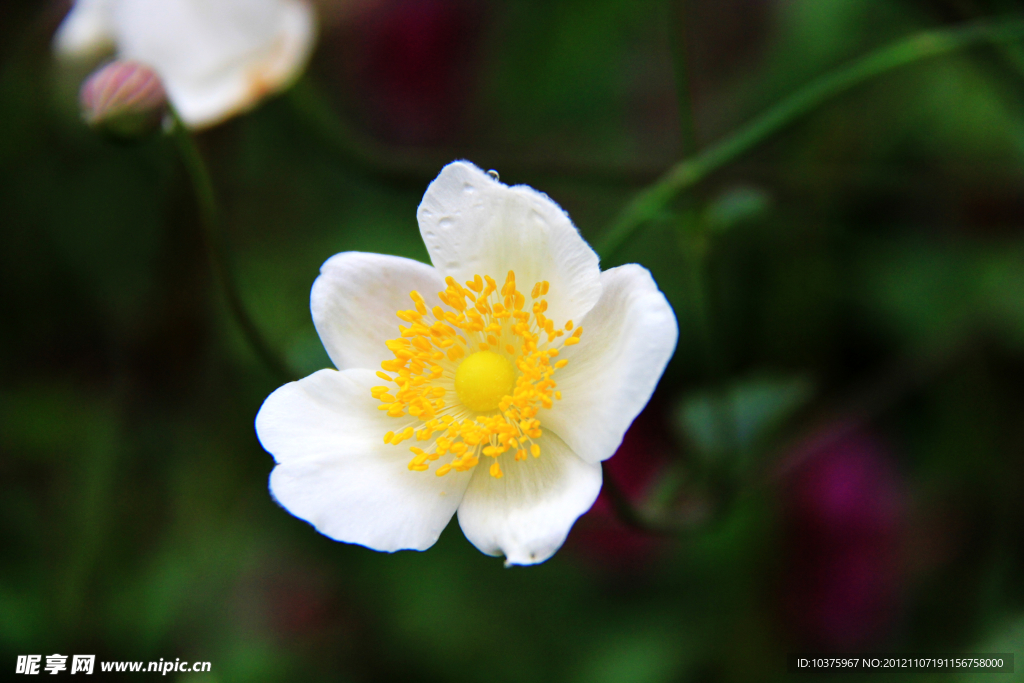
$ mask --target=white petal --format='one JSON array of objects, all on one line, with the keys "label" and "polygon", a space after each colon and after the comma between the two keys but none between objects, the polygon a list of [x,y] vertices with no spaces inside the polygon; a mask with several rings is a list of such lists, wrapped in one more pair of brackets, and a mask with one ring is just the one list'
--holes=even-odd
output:
[{"label": "white petal", "polygon": [[379,370],[381,361],[394,358],[385,345],[385,341],[399,337],[399,325],[409,325],[396,317],[396,311],[415,308],[409,293],[414,290],[419,291],[430,308],[440,303],[436,295],[446,287],[434,268],[410,259],[392,256],[357,252],[344,252],[334,256],[323,264],[311,291],[311,308],[314,324],[330,358],[339,369],[356,368]]},{"label": "white petal", "polygon": [[99,56],[106,52],[114,51],[115,38],[112,14],[113,0],[77,0],[59,27],[54,38],[54,47],[59,54],[65,57],[87,59]]},{"label": "white petal", "polygon": [[630,424],[647,403],[675,349],[678,333],[676,318],[670,306],[645,268],[635,264],[629,264],[602,272],[602,298],[581,323],[584,328],[580,343],[563,349],[558,358],[570,360],[568,365],[557,371],[554,377],[563,398],[540,416],[542,427],[557,434],[585,461],[597,463],[613,455]]},{"label": "white petal", "polygon": [[515,271],[518,289],[528,295],[536,281],[550,281],[548,316],[559,326],[569,319],[578,320],[599,300],[601,287],[598,256],[581,237],[565,212],[547,196],[527,186],[505,186],[469,162],[457,161],[446,166],[428,188],[417,212],[419,227],[433,264],[445,276],[451,275],[461,283],[478,275],[489,275],[502,285],[509,270]]},{"label": "white petal", "polygon": [[256,418],[256,430],[261,443],[278,463],[270,477],[270,490],[279,503],[295,516],[312,523],[318,531],[334,539],[388,552],[403,549],[423,550],[434,544],[456,510],[471,474],[453,472],[438,478],[432,471],[414,472],[406,468],[412,457],[407,443],[397,446],[383,444],[383,434],[402,422],[375,409],[379,403],[370,397],[370,387],[379,382],[369,370],[322,370],[300,381],[284,385],[268,397]]},{"label": "white petal", "polygon": [[254,106],[260,99],[287,86],[301,71],[311,51],[315,33],[315,15],[306,0],[133,0],[118,4],[115,12],[119,56],[144,62],[159,73],[171,101],[184,121],[192,127],[208,126]]},{"label": "white petal", "polygon": [[538,441],[542,450],[540,457],[517,462],[507,456],[502,457],[503,478],[494,478],[489,473],[490,459],[486,458],[477,466],[458,512],[459,523],[467,538],[482,552],[493,555],[506,555],[506,565],[529,565],[545,561],[562,545],[574,521],[592,506],[601,489],[602,473],[600,464],[586,463],[575,454],[556,435],[546,434]]}]

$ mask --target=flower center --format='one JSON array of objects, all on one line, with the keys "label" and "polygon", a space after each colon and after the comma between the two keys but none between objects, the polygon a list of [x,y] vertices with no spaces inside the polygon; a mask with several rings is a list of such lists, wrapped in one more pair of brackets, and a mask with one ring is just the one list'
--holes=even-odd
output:
[{"label": "flower center", "polygon": [[503,476],[499,461],[506,453],[517,461],[540,456],[541,448],[535,441],[543,435],[538,413],[562,398],[552,375],[569,361],[553,361],[561,347],[578,343],[583,330],[569,321],[559,328],[546,316],[549,282],[537,282],[531,291],[532,313],[524,311],[526,296],[517,290],[514,273],[510,271],[500,291],[493,277],[477,275],[463,287],[451,277],[446,278],[447,288],[437,296],[449,310],[437,305],[429,310],[418,291],[409,293],[416,308],[395,313],[409,327],[399,325],[400,337],[385,342],[395,359],[383,361],[377,375],[394,386],[373,386],[371,396],[381,402],[378,408],[405,424],[384,434],[384,443],[396,445],[413,437],[425,447],[409,447],[414,456],[407,467],[414,471],[430,470],[430,462],[446,459],[434,471],[439,476],[476,467],[482,457],[494,458],[488,472],[495,477]]},{"label": "flower center", "polygon": [[469,409],[482,412],[497,409],[502,398],[512,393],[515,380],[515,373],[512,365],[507,358],[492,351],[480,351],[470,355],[459,365],[455,375],[454,386],[459,400]]}]

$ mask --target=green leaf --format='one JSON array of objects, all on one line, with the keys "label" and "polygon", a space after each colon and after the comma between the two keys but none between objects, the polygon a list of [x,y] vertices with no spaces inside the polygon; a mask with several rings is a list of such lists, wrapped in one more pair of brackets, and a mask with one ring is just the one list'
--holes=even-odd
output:
[{"label": "green leaf", "polygon": [[771,197],[762,189],[750,186],[739,186],[728,189],[717,197],[706,207],[700,219],[706,232],[721,233],[743,224],[760,218],[767,213],[771,205]]},{"label": "green leaf", "polygon": [[677,406],[675,423],[677,428],[705,459],[717,459],[731,451],[748,454],[788,417],[808,400],[812,394],[812,384],[806,378],[758,378],[743,381],[720,393],[702,392],[687,397]]},{"label": "green leaf", "polygon": [[[1004,627],[1002,631],[972,650],[985,658],[990,654],[1003,653],[1016,653],[1014,665],[1014,674],[998,674],[999,680],[1008,683],[1019,683],[1024,682],[1024,668],[1020,659],[1020,646],[1024,639],[1024,618],[1019,618]],[[994,677],[992,673],[975,672],[963,675],[959,680],[965,683],[979,683],[991,681]]]}]

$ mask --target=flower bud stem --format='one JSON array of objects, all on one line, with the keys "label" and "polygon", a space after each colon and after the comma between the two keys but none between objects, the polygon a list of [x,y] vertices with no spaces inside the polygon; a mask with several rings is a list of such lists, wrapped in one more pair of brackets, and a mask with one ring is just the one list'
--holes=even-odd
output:
[{"label": "flower bud stem", "polygon": [[249,314],[238,289],[228,257],[226,244],[221,228],[220,217],[211,176],[196,142],[176,112],[172,111],[174,122],[172,133],[194,190],[199,210],[204,244],[215,278],[220,282],[229,309],[244,337],[258,358],[277,379],[286,382],[296,379],[282,358],[272,350]]},{"label": "flower bud stem", "polygon": [[724,166],[827,101],[863,83],[901,67],[929,58],[947,54],[985,42],[1000,44],[1021,40],[1024,36],[1024,21],[1014,19],[994,23],[974,22],[950,29],[924,31],[902,39],[870,53],[816,79],[775,105],[723,140],[676,164],[659,179],[640,193],[624,208],[599,242],[597,250],[603,261],[610,262],[616,251],[623,246],[640,226],[657,215],[681,192],[695,185],[716,170]]}]

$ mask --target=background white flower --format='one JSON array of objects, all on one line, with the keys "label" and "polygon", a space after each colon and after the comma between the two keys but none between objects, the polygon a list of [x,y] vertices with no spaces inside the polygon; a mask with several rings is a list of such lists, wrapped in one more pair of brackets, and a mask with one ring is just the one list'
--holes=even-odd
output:
[{"label": "background white flower", "polygon": [[[601,461],[613,455],[629,425],[647,402],[675,347],[678,327],[672,310],[646,270],[635,263],[600,272],[598,259],[560,208],[545,195],[525,186],[507,187],[466,161],[449,164],[429,187],[416,215],[434,267],[399,257],[352,252],[337,254],[324,264],[311,292],[311,307],[315,326],[337,370],[324,370],[280,388],[265,401],[255,421],[259,440],[278,462],[269,482],[273,495],[287,509],[332,538],[385,551],[431,547],[456,511],[465,536],[484,553],[506,556],[508,565],[543,562],[560,547],[575,520],[592,506],[602,485]],[[516,397],[506,396],[500,408],[476,405],[454,382],[465,358],[503,355],[482,384],[507,382],[504,368],[515,367]],[[474,444],[482,420],[496,425],[483,442]],[[399,337],[396,313],[410,325]],[[431,334],[423,332],[430,313],[436,320]],[[397,380],[397,391],[382,385],[382,377]],[[401,444],[416,432],[417,448]],[[479,314],[460,313],[466,302]],[[498,297],[495,282],[505,281]]]},{"label": "background white flower", "polygon": [[55,47],[62,56],[88,58],[115,49],[118,58],[138,61],[149,66],[159,74],[170,99],[184,121],[192,128],[212,125],[255,105],[262,98],[285,87],[298,75],[308,59],[315,38],[315,14],[307,0],[77,0],[55,36]]}]

